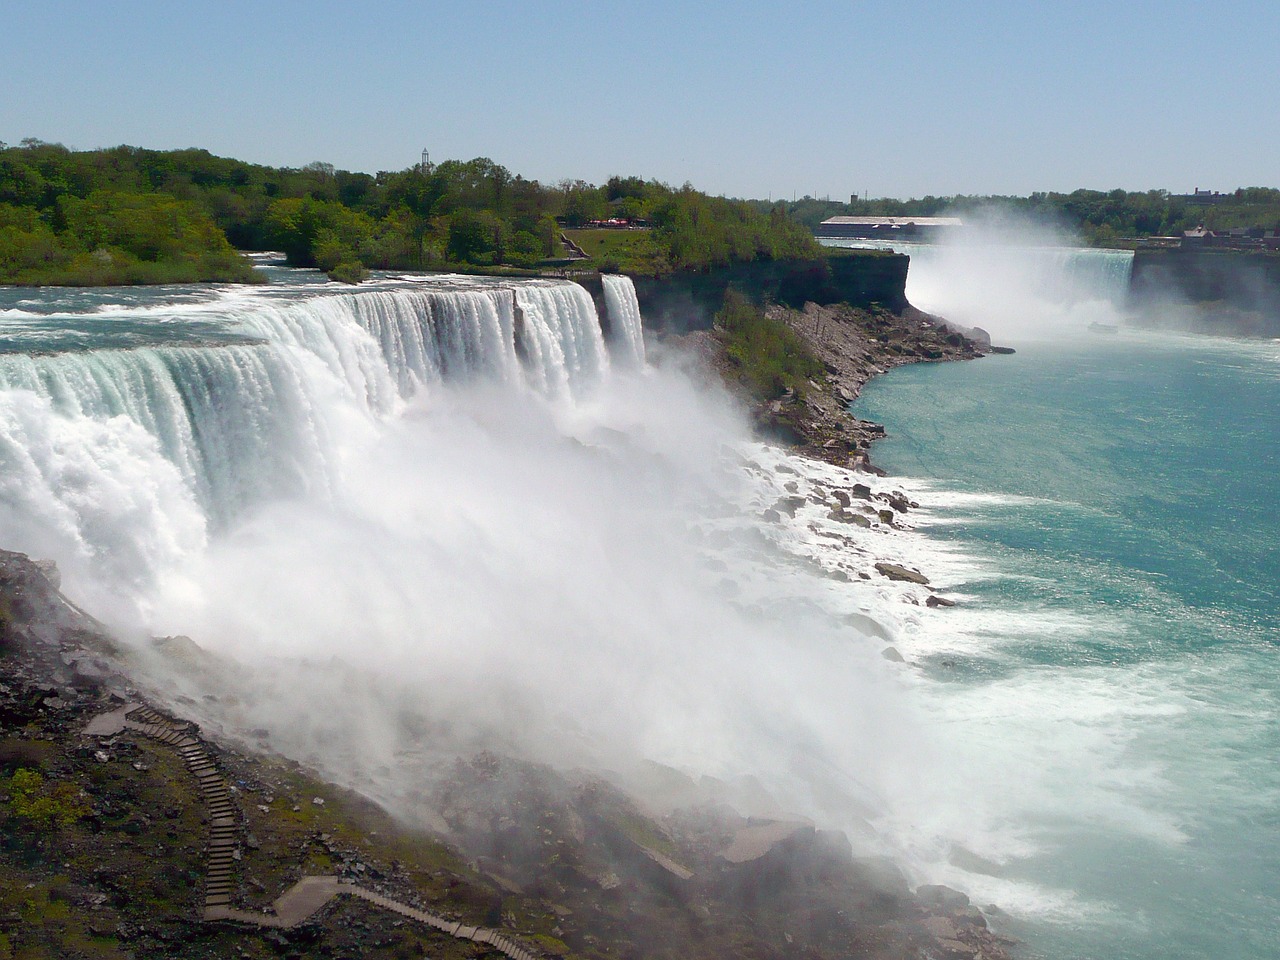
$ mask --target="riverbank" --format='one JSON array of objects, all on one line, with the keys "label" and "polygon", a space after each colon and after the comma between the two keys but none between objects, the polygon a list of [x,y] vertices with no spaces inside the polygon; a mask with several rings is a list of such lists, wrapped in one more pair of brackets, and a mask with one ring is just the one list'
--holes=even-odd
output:
[{"label": "riverbank", "polygon": [[[739,388],[735,391],[751,410],[753,422],[762,436],[793,448],[798,454],[846,468],[879,472],[869,457],[871,443],[885,435],[884,426],[857,418],[848,409],[864,387],[876,375],[903,364],[977,359],[993,351],[990,342],[981,331],[960,332],[939,319],[907,305],[897,312],[876,306],[861,309],[844,303],[827,306],[807,302],[802,310],[771,304],[766,315],[793,331],[827,372],[820,380],[813,380],[777,399],[760,399]],[[715,330],[701,330],[675,339],[696,353],[734,389],[733,366]]]}]

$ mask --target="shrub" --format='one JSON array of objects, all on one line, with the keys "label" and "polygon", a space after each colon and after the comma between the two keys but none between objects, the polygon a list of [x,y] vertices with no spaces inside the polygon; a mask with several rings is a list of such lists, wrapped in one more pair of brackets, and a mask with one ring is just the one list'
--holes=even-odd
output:
[{"label": "shrub", "polygon": [[87,798],[75,785],[68,783],[49,783],[38,771],[23,768],[18,770],[2,784],[9,795],[11,811],[15,816],[40,830],[70,826],[89,814],[90,810]]},{"label": "shrub", "polygon": [[358,284],[367,278],[367,272],[363,264],[356,260],[343,260],[326,273],[333,280],[354,285]]},{"label": "shrub", "polygon": [[812,355],[800,337],[783,322],[769,317],[737,291],[731,289],[726,292],[723,306],[716,316],[716,325],[728,356],[737,366],[740,378],[758,396],[768,399],[779,397],[789,389],[799,390],[805,381],[819,379],[826,375],[822,363]]}]

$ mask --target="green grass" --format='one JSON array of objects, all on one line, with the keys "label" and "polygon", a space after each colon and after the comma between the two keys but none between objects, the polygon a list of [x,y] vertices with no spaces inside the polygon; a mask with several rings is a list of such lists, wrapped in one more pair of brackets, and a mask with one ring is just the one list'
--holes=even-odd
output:
[{"label": "green grass", "polygon": [[594,229],[564,230],[564,235],[577,244],[588,255],[590,264],[602,269],[614,269],[629,273],[647,274],[665,272],[669,269],[666,256],[655,242],[651,230]]}]

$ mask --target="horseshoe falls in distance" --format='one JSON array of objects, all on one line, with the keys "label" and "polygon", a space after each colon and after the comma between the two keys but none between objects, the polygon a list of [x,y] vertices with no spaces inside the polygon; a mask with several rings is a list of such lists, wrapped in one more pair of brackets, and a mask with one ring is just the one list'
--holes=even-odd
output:
[{"label": "horseshoe falls in distance", "polygon": [[[1124,328],[1125,253],[1105,251],[1012,252],[1002,270],[998,249],[964,255],[937,250],[912,258],[910,289],[929,292],[933,311],[985,328],[1019,353],[962,364],[900,368],[869,384],[854,411],[886,425],[890,437],[876,446],[876,461],[907,482],[928,510],[920,528],[932,542],[934,580],[961,603],[898,641],[903,653],[947,688],[938,709],[973,733],[973,749],[988,755],[992,782],[1010,797],[1009,828],[1022,846],[985,860],[952,853],[954,883],[970,890],[1041,890],[1044,902],[1018,916],[1011,928],[1034,958],[1134,960],[1181,957],[1263,960],[1280,952],[1280,528],[1274,509],[1280,498],[1280,343],[1161,334]],[[949,301],[946,278],[957,263],[969,264],[970,277]],[[1088,333],[1094,321],[1121,325],[1118,333]],[[1052,261],[1064,266],[1057,278],[1043,274]]]}]

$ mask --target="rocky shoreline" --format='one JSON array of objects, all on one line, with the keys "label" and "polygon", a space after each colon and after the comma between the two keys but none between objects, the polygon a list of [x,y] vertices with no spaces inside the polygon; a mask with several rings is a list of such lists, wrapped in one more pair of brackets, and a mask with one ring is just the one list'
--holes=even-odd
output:
[{"label": "rocky shoreline", "polygon": [[764,417],[769,426],[794,432],[800,454],[850,468],[882,472],[872,465],[869,455],[871,443],[886,436],[884,426],[858,419],[847,410],[872,378],[895,367],[913,363],[973,360],[993,352],[989,337],[981,330],[962,330],[910,306],[898,313],[882,309],[863,310],[846,305],[822,306],[808,303],[802,311],[773,307],[771,312],[802,337],[812,352],[823,362],[828,374],[825,383],[812,383],[804,395],[795,394],[769,405]]},{"label": "rocky shoreline", "polygon": [[[910,306],[896,312],[875,306],[865,309],[843,304],[824,306],[809,302],[800,310],[772,304],[766,310],[768,317],[786,324],[824,365],[827,376],[821,381],[811,380],[800,389],[789,391],[781,398],[762,401],[737,391],[750,410],[755,427],[764,438],[781,443],[801,455],[847,468],[882,474],[869,458],[872,442],[885,436],[885,427],[853,416],[847,409],[872,378],[895,367],[913,363],[971,360],[993,353],[1012,352],[1005,348],[993,347],[985,330],[961,328]],[[733,371],[714,330],[704,330],[677,339],[719,373],[730,389],[734,389]]]}]

